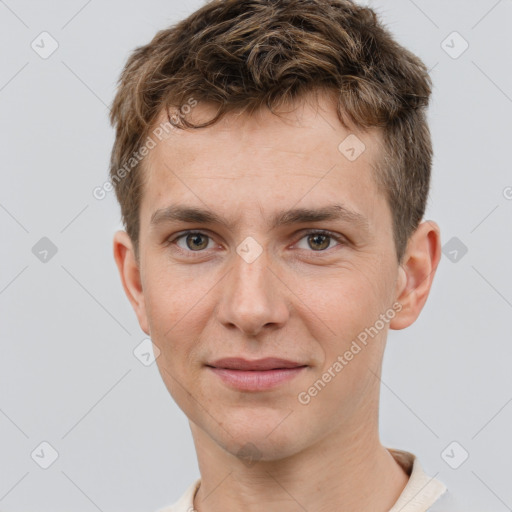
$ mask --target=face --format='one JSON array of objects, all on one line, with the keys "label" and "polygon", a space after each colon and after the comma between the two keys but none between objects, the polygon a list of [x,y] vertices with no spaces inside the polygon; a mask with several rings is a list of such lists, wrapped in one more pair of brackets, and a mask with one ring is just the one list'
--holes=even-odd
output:
[{"label": "face", "polygon": [[[117,234],[116,258],[128,293],[142,328],[160,351],[156,364],[172,397],[188,417],[194,430],[233,454],[250,445],[264,461],[287,457],[337,433],[377,421],[379,373],[387,332],[408,309],[396,302],[406,285],[406,275],[396,261],[390,208],[371,177],[372,168],[379,155],[380,131],[350,132],[341,126],[329,97],[319,96],[319,102],[305,101],[280,118],[268,112],[242,116],[229,115],[209,128],[186,131],[176,130],[152,149],[145,163],[146,180],[140,213],[140,266],[136,266],[129,240],[124,232]],[[198,104],[190,116],[195,122],[209,119],[214,110]]]}]

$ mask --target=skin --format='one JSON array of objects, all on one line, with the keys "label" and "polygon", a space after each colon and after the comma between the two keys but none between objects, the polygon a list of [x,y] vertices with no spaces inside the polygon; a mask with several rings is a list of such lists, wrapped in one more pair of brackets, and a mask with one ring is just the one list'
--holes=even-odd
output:
[{"label": "skin", "polygon": [[[267,111],[239,115],[229,114],[217,124],[200,130],[174,131],[151,150],[145,161],[145,182],[140,214],[140,262],[136,261],[131,240],[123,230],[114,235],[114,254],[124,288],[143,330],[161,351],[156,363],[170,394],[189,419],[202,477],[193,505],[200,512],[235,510],[258,511],[388,511],[397,500],[409,478],[378,439],[378,416],[381,367],[388,329],[402,329],[415,322],[428,296],[441,253],[440,231],[436,222],[424,221],[411,237],[402,265],[398,265],[393,241],[391,211],[370,173],[379,155],[382,134],[376,128],[363,132],[345,129],[338,120],[331,97],[322,94],[294,105],[279,117]],[[308,367],[291,380],[269,391],[251,392],[230,389],[205,365],[221,357],[255,359],[272,356],[301,362]],[[301,207],[314,209],[334,203],[341,204],[365,216],[368,225],[366,230],[345,220],[317,221],[269,228],[267,224],[277,211]],[[396,303],[402,309],[380,330],[306,406],[297,400],[299,392],[307,391],[350,346],[357,335],[373,324]],[[175,221],[151,225],[151,218],[156,210],[177,204],[210,209],[236,226]],[[366,149],[354,162],[346,159],[337,146],[352,132],[365,143]],[[248,235],[254,238],[263,250],[256,260],[249,264],[235,250]],[[209,119],[215,109],[201,103],[189,114],[194,122]],[[340,241],[307,236],[307,229],[328,230],[344,238]],[[194,246],[194,236],[172,240],[188,229],[203,233]],[[237,454],[242,447],[253,457],[252,463]]]}]

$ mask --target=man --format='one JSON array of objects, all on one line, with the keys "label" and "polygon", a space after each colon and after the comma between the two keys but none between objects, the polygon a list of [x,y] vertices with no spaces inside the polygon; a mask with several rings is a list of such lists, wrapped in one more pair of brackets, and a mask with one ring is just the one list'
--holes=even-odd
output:
[{"label": "man", "polygon": [[345,0],[219,0],[208,3],[177,25],[157,33],[150,43],[133,51],[122,73],[110,117],[117,131],[110,168],[126,229],[115,234],[114,253],[124,288],[143,330],[154,342],[159,372],[172,397],[188,417],[196,449],[201,476],[168,511],[335,511],[416,512],[430,510],[447,488],[425,474],[413,453],[384,447],[379,441],[378,420],[380,374],[388,329],[404,329],[416,320],[426,302],[440,258],[440,231],[436,222],[422,221],[429,189],[432,149],[425,113],[432,86],[424,63],[393,40],[372,11]]}]

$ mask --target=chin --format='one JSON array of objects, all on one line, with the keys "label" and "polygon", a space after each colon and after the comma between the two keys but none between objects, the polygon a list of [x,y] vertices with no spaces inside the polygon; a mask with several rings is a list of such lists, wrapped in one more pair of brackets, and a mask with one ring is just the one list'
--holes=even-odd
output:
[{"label": "chin", "polygon": [[230,435],[223,431],[216,433],[222,436],[222,439],[216,439],[217,443],[234,456],[246,462],[248,466],[258,461],[270,461],[281,460],[294,455],[303,449],[305,442],[298,433],[306,430],[298,429],[289,430],[284,424],[286,420],[280,424],[277,422],[271,427],[268,426],[268,421],[258,424],[258,422],[252,422],[250,426],[240,427],[234,431],[230,428]]},{"label": "chin", "polygon": [[227,451],[240,460],[247,466],[251,466],[258,462],[270,462],[285,459],[292,456],[298,452],[297,442],[290,440],[285,441],[281,440],[271,440],[262,436],[245,436],[245,437],[230,441],[228,445],[224,447]]}]

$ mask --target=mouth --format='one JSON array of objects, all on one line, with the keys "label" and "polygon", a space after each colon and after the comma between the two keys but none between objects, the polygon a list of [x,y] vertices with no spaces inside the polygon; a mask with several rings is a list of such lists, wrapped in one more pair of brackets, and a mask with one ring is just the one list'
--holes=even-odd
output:
[{"label": "mouth", "polygon": [[292,379],[304,371],[308,365],[293,361],[276,358],[269,358],[254,360],[248,360],[241,358],[225,358],[206,365],[210,370],[220,378],[222,382],[232,388],[243,391],[262,391],[274,388]]}]

